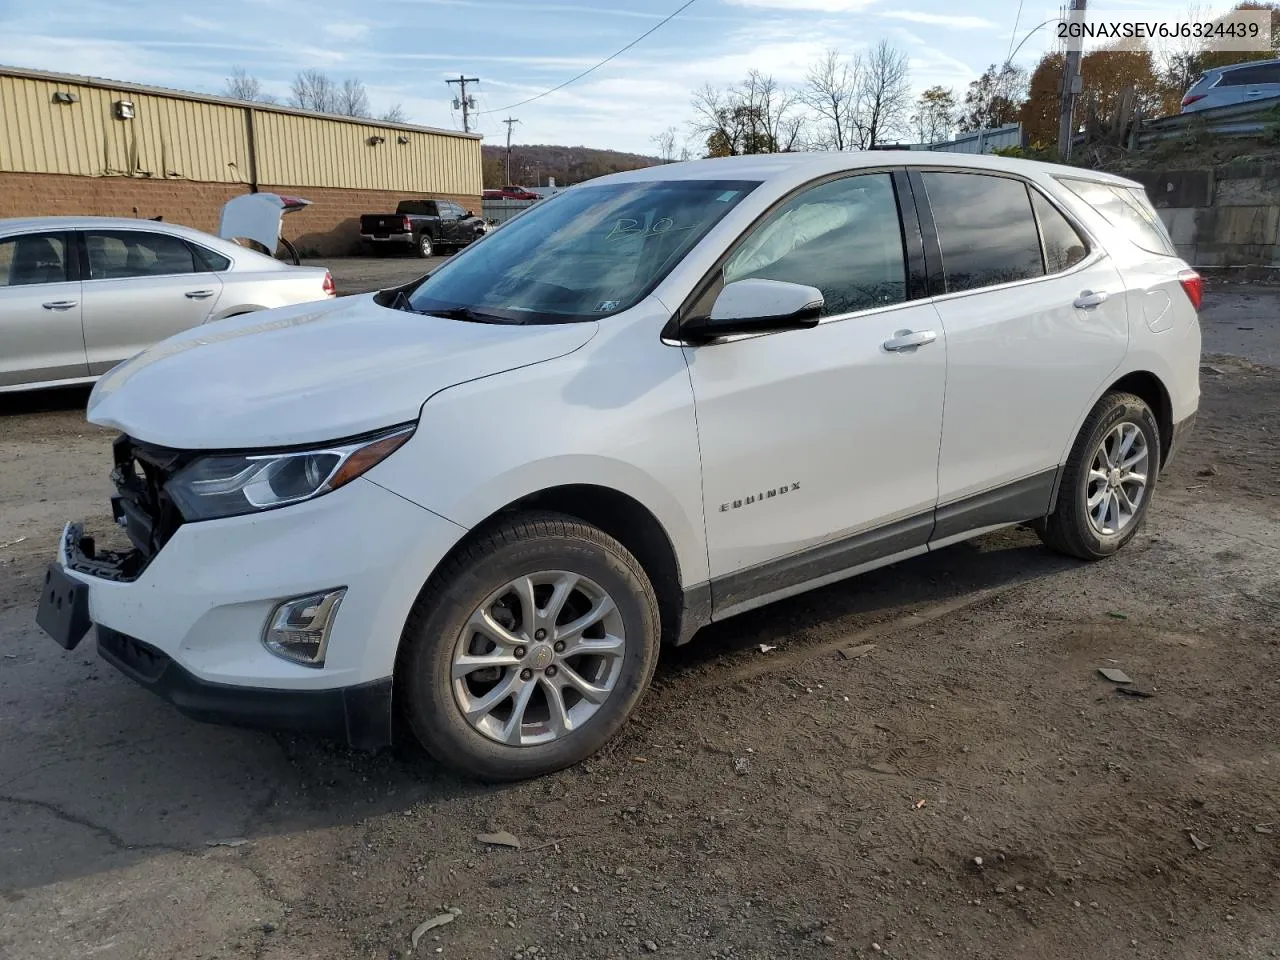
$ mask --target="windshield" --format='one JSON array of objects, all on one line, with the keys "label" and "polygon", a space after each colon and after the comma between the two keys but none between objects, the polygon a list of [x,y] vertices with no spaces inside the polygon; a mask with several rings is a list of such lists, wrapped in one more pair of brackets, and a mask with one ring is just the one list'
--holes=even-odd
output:
[{"label": "windshield", "polygon": [[409,296],[409,308],[420,312],[450,314],[472,320],[532,324],[588,321],[625,310],[641,300],[757,183],[744,181],[692,180],[621,183],[574,187],[532,207],[444,265]]}]

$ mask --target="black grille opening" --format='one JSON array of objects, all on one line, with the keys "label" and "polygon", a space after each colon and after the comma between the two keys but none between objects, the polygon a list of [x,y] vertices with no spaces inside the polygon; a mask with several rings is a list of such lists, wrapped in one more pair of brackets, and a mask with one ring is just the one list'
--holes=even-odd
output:
[{"label": "black grille opening", "polygon": [[186,456],[181,452],[140,443],[123,434],[115,442],[113,448],[115,467],[111,476],[118,492],[112,499],[113,515],[126,531],[135,548],[148,560],[158,553],[183,523],[181,513],[165,491],[165,485],[173,474],[185,464]]}]

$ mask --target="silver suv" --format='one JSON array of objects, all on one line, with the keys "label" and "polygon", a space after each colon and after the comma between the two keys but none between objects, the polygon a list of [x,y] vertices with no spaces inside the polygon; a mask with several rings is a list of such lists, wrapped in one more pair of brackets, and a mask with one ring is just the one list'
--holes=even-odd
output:
[{"label": "silver suv", "polygon": [[1280,97],[1280,58],[1262,61],[1255,61],[1211,69],[1204,72],[1187,91],[1181,102],[1181,112],[1185,113],[1249,102],[1265,100]]}]

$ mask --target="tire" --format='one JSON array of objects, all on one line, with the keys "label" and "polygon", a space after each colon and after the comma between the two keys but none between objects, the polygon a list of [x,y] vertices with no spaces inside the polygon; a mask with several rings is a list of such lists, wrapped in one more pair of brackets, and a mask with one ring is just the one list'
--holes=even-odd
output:
[{"label": "tire", "polygon": [[[1099,560],[1113,555],[1134,537],[1144,520],[1158,482],[1161,452],[1159,427],[1151,408],[1139,396],[1115,391],[1104,396],[1088,416],[1073,447],[1064,472],[1053,512],[1035,526],[1042,540],[1051,550],[1084,560]],[[1145,446],[1145,459],[1125,469],[1123,465],[1138,456],[1139,442]],[[1132,504],[1140,486],[1134,481],[1123,482],[1123,476],[1144,476],[1137,504]],[[1125,504],[1134,506],[1125,516]],[[1105,439],[1109,453],[1101,450]],[[1113,462],[1118,472],[1107,468]],[[1091,497],[1098,505],[1091,508]],[[1132,436],[1129,447],[1124,441]],[[1120,450],[1128,451],[1116,458]]]},{"label": "tire", "polygon": [[[641,699],[656,666],[661,636],[657,597],[642,567],[621,543],[596,528],[563,514],[541,513],[512,518],[458,550],[431,578],[407,619],[397,669],[396,694],[402,714],[421,745],[438,761],[486,781],[509,781],[541,776],[573,765],[594,754],[616,734]],[[560,659],[559,644],[552,646],[564,626],[609,607],[599,602],[601,592],[614,602],[613,610],[584,633],[604,635],[580,641],[615,648],[608,656],[578,655]],[[547,593],[563,571],[580,579],[567,595],[560,618],[537,620],[543,611],[553,610],[558,592]],[[481,657],[509,657],[503,666],[479,667],[455,679],[455,661],[462,655],[474,664]],[[509,587],[524,578],[533,580],[533,618],[525,613],[526,602]],[[572,722],[553,723],[551,690],[560,683],[559,702],[567,708],[557,715]],[[522,641],[503,645],[492,639],[494,622],[503,624],[507,638]],[[483,634],[471,627],[480,611],[488,611],[490,625]],[[464,702],[478,711],[490,697],[489,711],[470,721],[464,714]],[[575,680],[590,682],[599,702],[580,694]],[[526,686],[533,688],[516,720],[518,699]],[[500,687],[514,691],[494,701]],[[547,630],[527,629],[541,621]],[[552,581],[538,584],[539,575]]]},{"label": "tire", "polygon": [[434,254],[434,249],[432,240],[429,234],[423,232],[418,238],[415,245],[415,253],[420,258],[431,258]]}]

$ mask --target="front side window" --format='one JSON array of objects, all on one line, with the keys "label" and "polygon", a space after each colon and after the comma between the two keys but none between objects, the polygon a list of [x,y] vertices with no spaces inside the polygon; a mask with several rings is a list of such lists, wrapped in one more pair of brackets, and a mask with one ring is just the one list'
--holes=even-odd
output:
[{"label": "front side window", "polygon": [[875,173],[831,181],[798,194],[769,216],[741,245],[724,266],[724,283],[751,278],[778,280],[817,287],[824,295],[823,316],[839,315],[906,301],[906,267],[902,232],[891,174]]},{"label": "front side window", "polygon": [[1130,241],[1147,252],[1168,256],[1176,256],[1177,252],[1163,223],[1152,207],[1143,189],[1070,178],[1058,178],[1060,182],[1091,207]]},{"label": "front side window", "polygon": [[1051,274],[1064,271],[1085,259],[1088,253],[1087,244],[1072,224],[1040,193],[1033,189],[1031,193],[1033,208],[1041,231],[1047,272]]},{"label": "front side window", "polygon": [[924,172],[922,176],[939,238],[947,293],[954,293],[1042,276],[1045,272],[1037,227],[1026,186],[1020,180],[975,173]]},{"label": "front side window", "polygon": [[68,276],[65,237],[61,234],[33,234],[0,240],[0,287],[32,285],[65,282]]},{"label": "front side window", "polygon": [[84,234],[88,255],[90,279],[119,279],[189,274],[197,271],[192,251],[181,239],[163,234],[134,231],[89,231]]},{"label": "front side window", "polygon": [[536,324],[592,321],[628,309],[645,297],[706,234],[758,184],[744,181],[664,180],[577,186],[530,208],[443,265],[408,296],[411,310],[481,321]]}]

